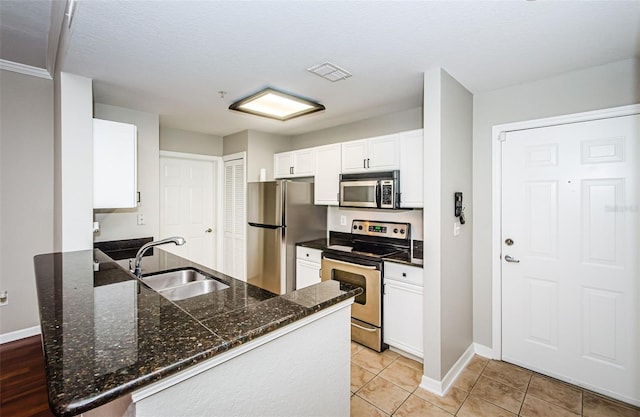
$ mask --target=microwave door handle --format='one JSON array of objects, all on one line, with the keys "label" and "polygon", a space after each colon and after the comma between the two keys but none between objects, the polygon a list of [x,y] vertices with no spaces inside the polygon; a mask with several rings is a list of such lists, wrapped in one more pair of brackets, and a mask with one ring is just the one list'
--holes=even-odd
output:
[{"label": "microwave door handle", "polygon": [[381,207],[381,185],[380,181],[377,181],[376,186],[376,192],[375,190],[376,198],[376,207],[379,208]]}]

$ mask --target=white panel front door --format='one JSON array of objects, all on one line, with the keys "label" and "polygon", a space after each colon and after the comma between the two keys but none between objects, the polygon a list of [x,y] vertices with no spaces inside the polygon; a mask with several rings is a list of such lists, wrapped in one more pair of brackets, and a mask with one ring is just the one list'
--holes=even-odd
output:
[{"label": "white panel front door", "polygon": [[639,207],[640,115],[599,120],[511,132],[502,145],[502,356],[504,360],[568,381],[635,404],[640,403],[640,269],[638,265],[640,236]]},{"label": "white panel front door", "polygon": [[160,160],[160,230],[161,238],[172,236],[183,236],[186,240],[186,244],[182,246],[165,245],[164,249],[210,268],[215,268],[216,238],[215,209],[213,204],[214,198],[214,161],[162,156]]}]

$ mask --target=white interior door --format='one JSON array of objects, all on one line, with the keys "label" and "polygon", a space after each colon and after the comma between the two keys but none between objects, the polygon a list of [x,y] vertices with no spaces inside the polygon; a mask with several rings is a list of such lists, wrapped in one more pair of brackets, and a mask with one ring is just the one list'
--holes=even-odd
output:
[{"label": "white interior door", "polygon": [[215,161],[206,159],[192,159],[181,157],[160,156],[160,238],[165,238],[171,236],[182,236],[187,240],[184,246],[165,245],[164,249],[210,268],[216,268],[216,230],[214,198],[215,192]]},{"label": "white interior door", "polygon": [[526,130],[507,133],[502,150],[502,359],[635,404],[640,404],[640,353],[639,254],[640,230],[638,198],[640,115],[629,116]]}]

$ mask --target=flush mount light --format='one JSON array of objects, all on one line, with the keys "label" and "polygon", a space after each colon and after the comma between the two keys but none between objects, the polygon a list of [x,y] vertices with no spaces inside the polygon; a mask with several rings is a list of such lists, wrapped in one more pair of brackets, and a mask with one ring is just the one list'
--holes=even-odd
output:
[{"label": "flush mount light", "polygon": [[284,121],[297,117],[326,109],[324,106],[315,102],[279,91],[272,88],[266,88],[258,92],[240,100],[230,105],[229,109]]}]

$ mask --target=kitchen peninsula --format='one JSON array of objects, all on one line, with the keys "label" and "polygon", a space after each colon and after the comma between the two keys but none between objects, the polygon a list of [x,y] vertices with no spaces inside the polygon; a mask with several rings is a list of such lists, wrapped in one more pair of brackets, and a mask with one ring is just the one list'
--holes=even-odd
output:
[{"label": "kitchen peninsula", "polygon": [[362,289],[332,280],[279,296],[156,248],[154,255],[143,258],[143,274],[182,268],[196,268],[229,286],[225,289],[177,301],[166,299],[98,249],[35,256],[35,268],[50,407],[57,416],[87,415],[146,416],[241,415],[246,416],[349,415],[350,305]]}]

